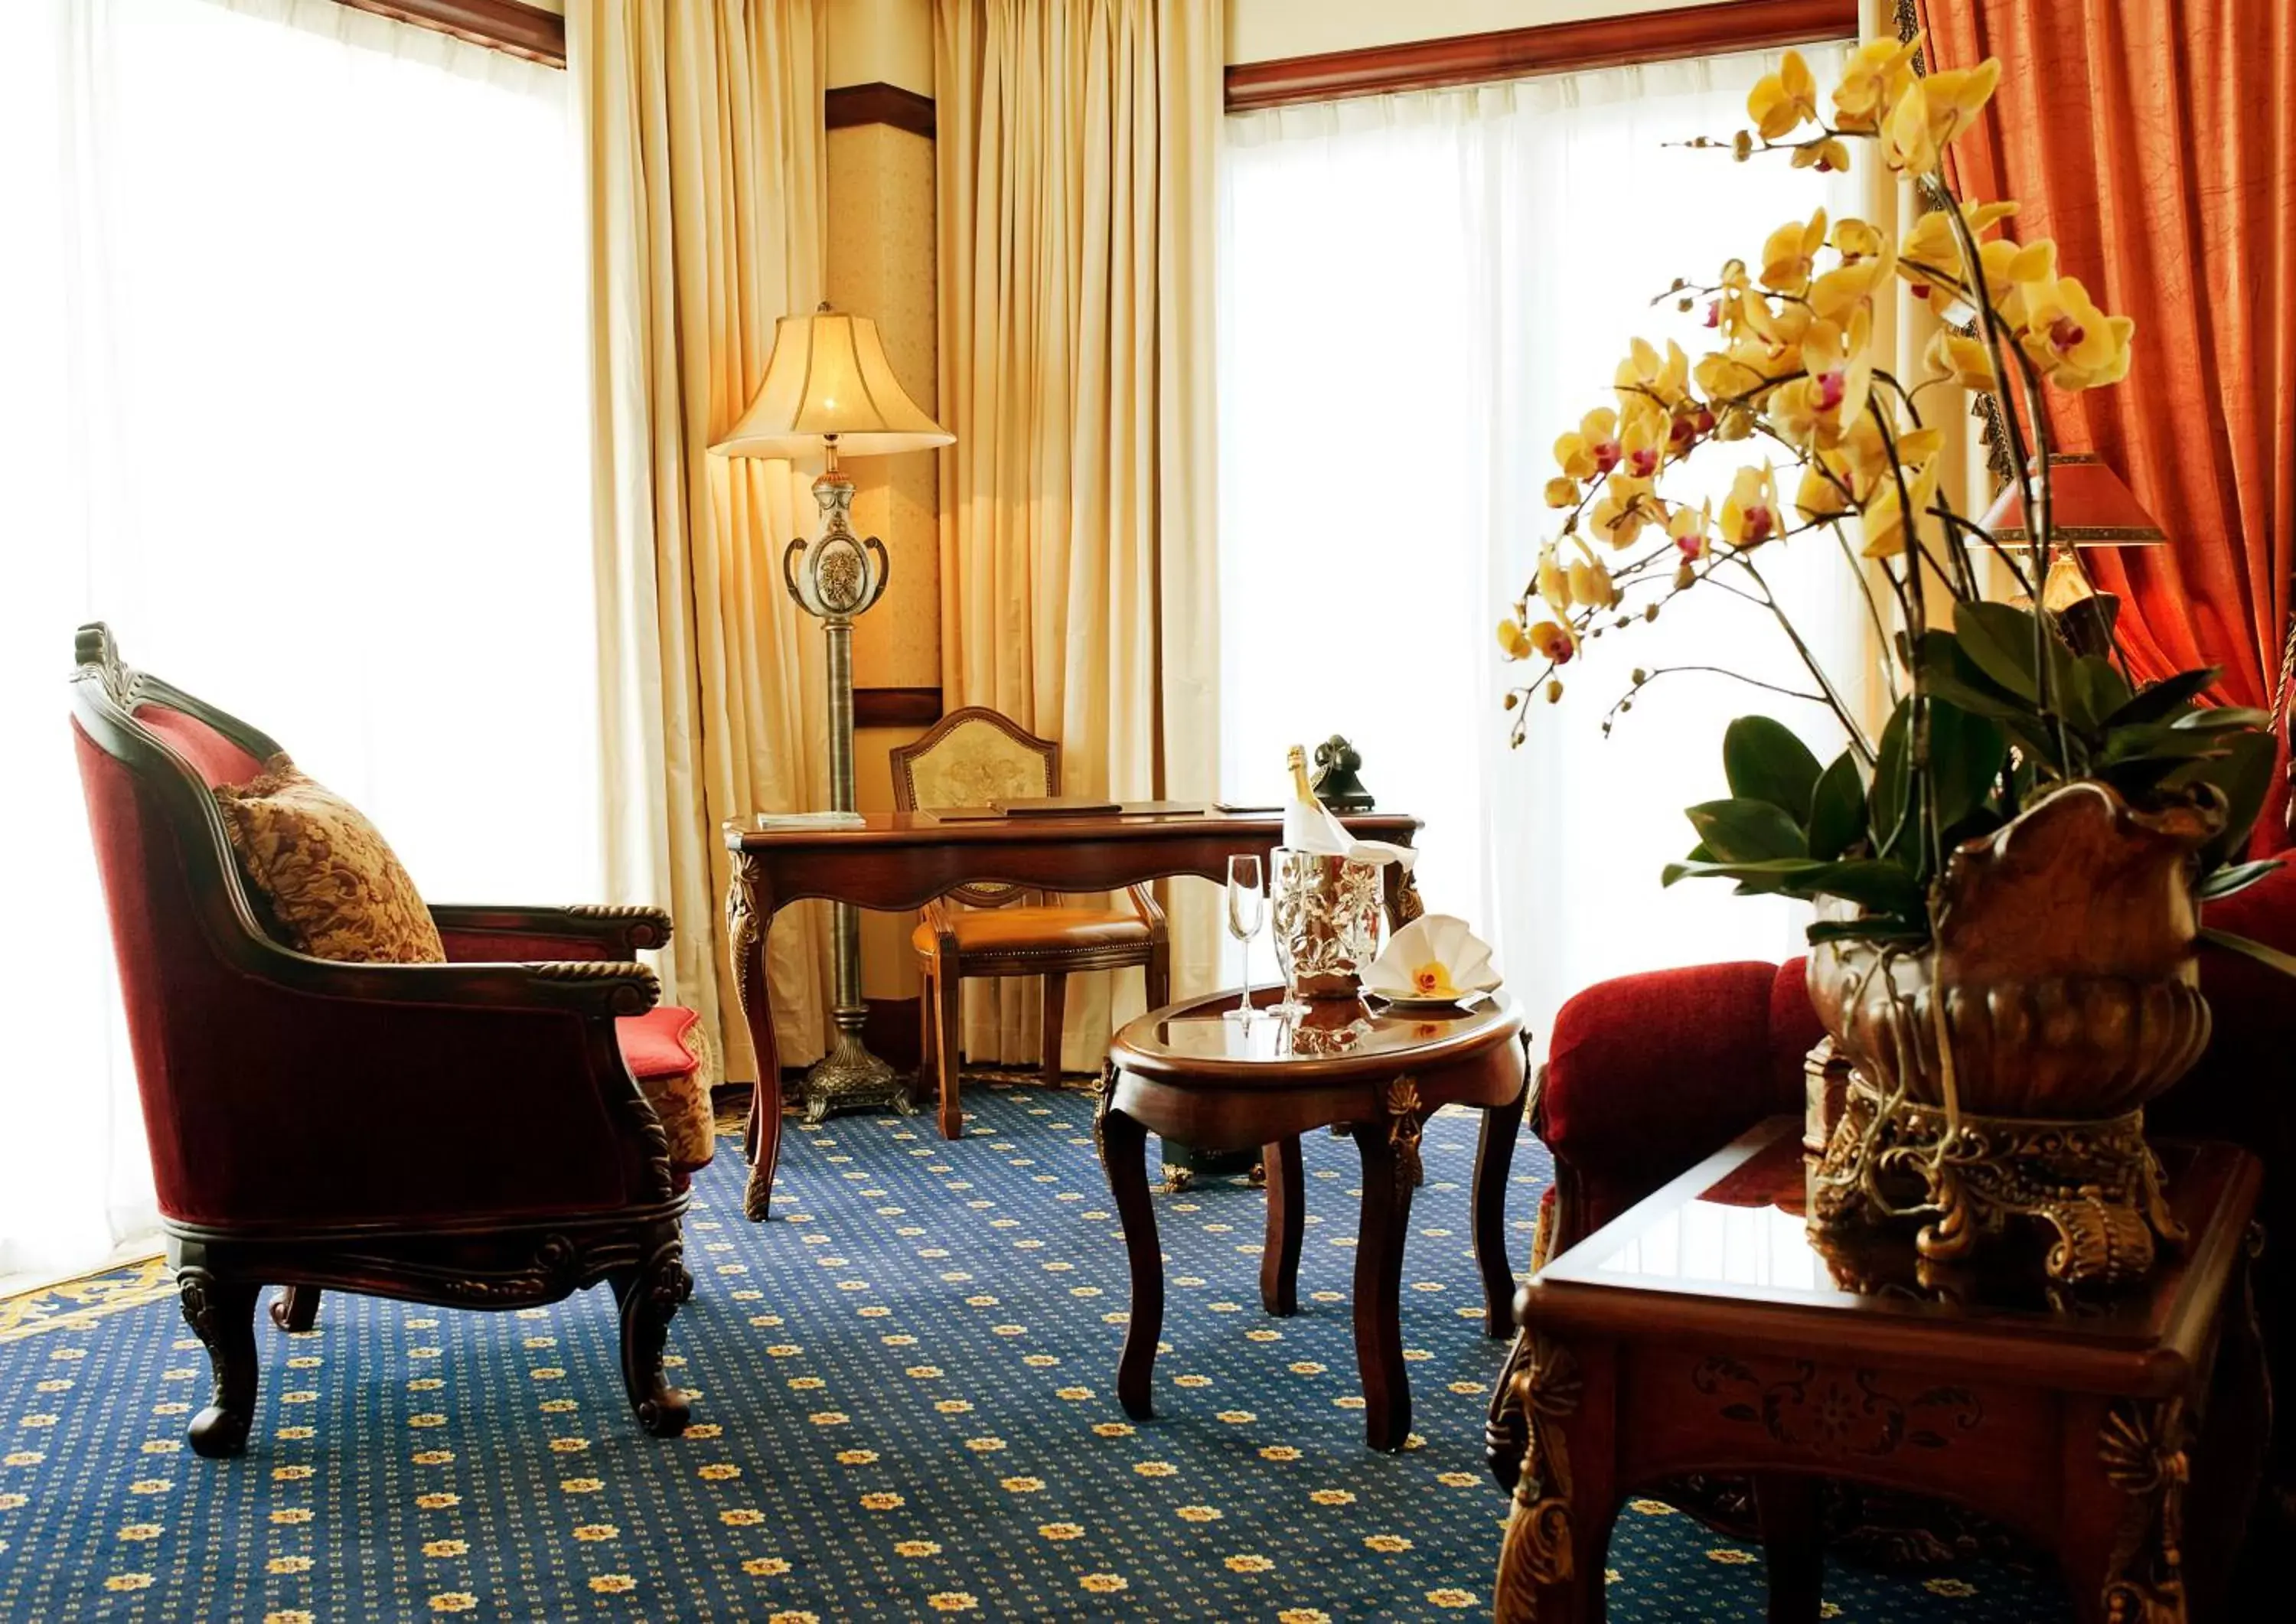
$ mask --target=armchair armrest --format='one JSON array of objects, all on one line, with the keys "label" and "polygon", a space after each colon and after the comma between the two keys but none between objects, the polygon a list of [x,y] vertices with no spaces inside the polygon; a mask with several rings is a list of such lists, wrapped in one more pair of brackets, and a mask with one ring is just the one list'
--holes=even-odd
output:
[{"label": "armchair armrest", "polygon": [[1167,939],[1168,930],[1167,916],[1154,895],[1150,884],[1133,884],[1127,889],[1136,912],[1149,926],[1152,941]]},{"label": "armchair armrest", "polygon": [[438,904],[430,907],[451,962],[631,959],[637,952],[666,947],[672,933],[671,917],[662,910],[641,905],[577,905],[559,906]]},{"label": "armchair armrest", "polygon": [[480,1011],[567,1013],[595,1019],[642,1014],[660,1001],[660,980],[648,965],[600,959],[456,963],[416,964],[340,962],[317,958],[264,942],[251,963],[242,967],[281,989],[307,996],[371,1003],[463,1008]]}]

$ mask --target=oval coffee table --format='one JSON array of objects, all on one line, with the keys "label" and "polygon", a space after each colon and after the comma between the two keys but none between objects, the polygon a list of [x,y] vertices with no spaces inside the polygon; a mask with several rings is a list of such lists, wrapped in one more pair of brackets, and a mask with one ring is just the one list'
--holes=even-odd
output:
[{"label": "oval coffee table", "polygon": [[1239,997],[1232,992],[1166,1007],[1131,1021],[1112,1040],[1094,1128],[1124,1230],[1131,1278],[1131,1313],[1118,1371],[1119,1400],[1135,1419],[1150,1417],[1152,1374],[1163,1318],[1163,1267],[1143,1156],[1148,1131],[1208,1151],[1264,1147],[1268,1199],[1260,1294],[1269,1314],[1294,1314],[1305,1203],[1300,1135],[1340,1125],[1355,1139],[1364,1170],[1355,1277],[1353,1318],[1370,1447],[1400,1450],[1409,1435],[1411,1403],[1398,1326],[1401,1263],[1423,1120],[1444,1104],[1464,1103],[1484,1111],[1472,1193],[1474,1250],[1486,1295],[1485,1332],[1495,1338],[1512,1334],[1513,1280],[1505,1255],[1505,1193],[1526,1094],[1522,1022],[1513,1000],[1497,994],[1468,1009],[1406,1016],[1353,999],[1317,1004],[1297,1024],[1261,1013],[1249,1031],[1222,1017]]}]

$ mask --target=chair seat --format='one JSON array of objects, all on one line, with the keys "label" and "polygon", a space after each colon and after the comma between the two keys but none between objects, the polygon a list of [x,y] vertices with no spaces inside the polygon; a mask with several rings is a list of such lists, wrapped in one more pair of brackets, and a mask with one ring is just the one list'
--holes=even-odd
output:
[{"label": "chair seat", "polygon": [[[952,911],[947,916],[962,955],[1055,954],[1064,950],[1107,949],[1136,945],[1145,951],[1152,939],[1149,923],[1130,909],[1096,909],[1033,906],[1018,906],[996,909]],[[920,954],[930,957],[936,950],[937,939],[931,923],[920,923],[913,933],[913,945]]]},{"label": "chair seat", "polygon": [[714,1047],[695,1011],[665,1004],[639,1015],[617,1020],[617,1037],[624,1061],[666,1130],[673,1169],[681,1177],[708,1164],[714,1154],[715,1133],[710,1088],[718,1079]]}]

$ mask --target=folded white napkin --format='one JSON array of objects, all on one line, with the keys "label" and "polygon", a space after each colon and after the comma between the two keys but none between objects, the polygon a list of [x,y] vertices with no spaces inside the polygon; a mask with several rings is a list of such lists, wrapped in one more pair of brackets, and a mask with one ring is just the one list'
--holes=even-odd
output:
[{"label": "folded white napkin", "polygon": [[1502,980],[1491,961],[1491,949],[1473,935],[1464,921],[1451,915],[1426,915],[1396,932],[1375,961],[1361,972],[1365,991],[1403,998],[1462,997],[1497,988]]}]

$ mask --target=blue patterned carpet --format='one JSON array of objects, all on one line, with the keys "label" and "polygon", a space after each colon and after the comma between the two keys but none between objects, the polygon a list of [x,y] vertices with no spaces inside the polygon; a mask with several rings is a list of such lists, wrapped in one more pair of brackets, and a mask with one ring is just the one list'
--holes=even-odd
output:
[{"label": "blue patterned carpet", "polygon": [[[1301,1316],[1273,1322],[1256,1307],[1261,1195],[1232,1182],[1158,1199],[1171,1287],[1155,1422],[1128,1423],[1112,1397],[1127,1291],[1120,1242],[1078,1095],[977,1090],[972,1138],[946,1146],[922,1120],[846,1119],[790,1135],[775,1222],[754,1227],[739,1217],[742,1161],[732,1140],[700,1182],[689,1235],[697,1292],[670,1332],[697,1424],[679,1441],[645,1439],[619,1397],[610,1298],[601,1290],[549,1308],[488,1316],[330,1295],[310,1336],[262,1331],[266,1363],[255,1438],[242,1460],[201,1462],[180,1440],[208,1374],[156,1264],[0,1306],[0,1620],[755,1620],[783,1624],[941,1617],[1319,1621],[1487,1617],[1505,1500],[1480,1468],[1481,1412],[1503,1349],[1482,1337],[1465,1212],[1475,1120],[1448,1113],[1430,1123],[1403,1297],[1420,1446],[1388,1458],[1363,1448],[1347,1308],[1355,1217],[1350,1145],[1311,1137]],[[1630,1621],[1760,1619],[1759,1558],[1648,1501],[1622,1514],[1611,1554],[1611,1616]],[[1834,1565],[1828,1617],[1881,1622],[2054,1620],[2063,1611],[2050,1584],[1997,1565],[1922,1580]],[[1510,1202],[1514,1245],[1525,1256],[1544,1155],[1526,1134]]]}]

